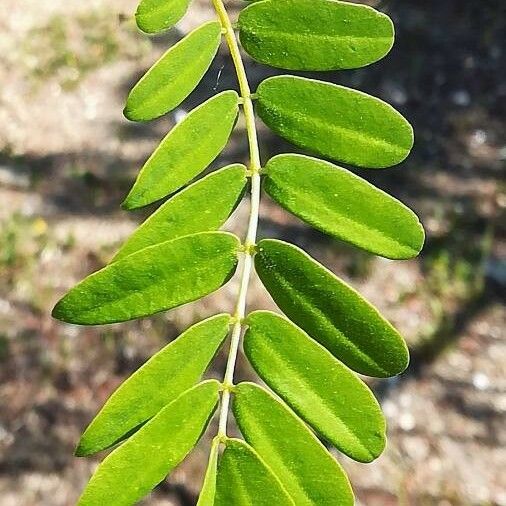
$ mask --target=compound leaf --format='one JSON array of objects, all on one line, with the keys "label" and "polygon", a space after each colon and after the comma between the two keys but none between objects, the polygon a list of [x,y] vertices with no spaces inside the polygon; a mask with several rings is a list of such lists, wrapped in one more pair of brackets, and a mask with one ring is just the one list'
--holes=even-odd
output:
[{"label": "compound leaf", "polygon": [[302,250],[293,245],[277,240],[261,240],[258,246],[258,252],[255,258],[255,265],[258,275],[278,306],[290,319],[331,352],[337,358],[356,371],[369,376],[390,377],[400,373],[408,366],[409,354],[404,340],[392,325],[380,315],[376,309],[353,289]]},{"label": "compound leaf", "polygon": [[247,185],[246,166],[235,164],[226,167],[210,174],[186,188],[166,202],[139,227],[128,239],[112,260],[116,261],[146,247],[189,234],[218,229],[223,225],[240,201]]},{"label": "compound leaf", "polygon": [[229,506],[233,505],[250,506],[295,506],[295,504],[272,472],[253,449],[243,441],[235,439],[227,439],[226,447],[220,460],[218,468],[216,498],[214,506]]},{"label": "compound leaf", "polygon": [[413,130],[404,117],[388,104],[376,98],[361,92],[337,85],[300,77],[288,76],[276,76],[264,80],[257,89],[257,112],[267,126],[278,134],[296,145],[337,161],[353,164],[361,167],[378,168],[388,167],[399,163],[407,157],[413,145]]},{"label": "compound leaf", "polygon": [[78,503],[79,506],[95,506],[99,505],[122,506],[130,506],[143,497],[159,483],[180,463],[193,448],[199,440],[218,404],[220,384],[216,381],[212,380],[200,384],[185,392],[165,407],[136,433],[107,457],[99,466],[84,491]]},{"label": "compound leaf", "polygon": [[251,383],[241,383],[235,388],[233,411],[239,427],[246,440],[274,472],[294,501],[299,506],[326,506],[332,504],[343,506],[353,506],[354,500],[353,493],[347,477],[341,467],[314,435],[292,411],[263,388]]},{"label": "compound leaf", "polygon": [[202,25],[193,31],[172,47],[158,60],[133,88],[128,96],[124,114],[127,118],[133,121],[147,121],[159,117],[178,106],[195,88],[209,67],[218,49],[221,38],[221,25],[215,20]]},{"label": "compound leaf", "polygon": [[286,209],[318,229],[340,239],[351,243],[373,253],[392,259],[404,259],[416,256],[422,248],[424,240],[424,231],[416,215],[402,203],[347,170],[324,161],[297,154],[284,154],[272,158],[267,164],[265,172],[264,188],[271,197]]},{"label": "compound leaf", "polygon": [[53,317],[71,323],[88,325],[120,322],[154,314],[195,300],[216,290],[229,280],[237,266],[240,241],[235,235],[223,232],[205,232],[182,237],[146,248],[109,265],[88,277],[73,288],[59,301],[53,310]]},{"label": "compound leaf", "polygon": [[136,21],[139,28],[146,33],[154,34],[169,28],[178,22],[185,14],[190,4],[190,0],[141,0],[135,15]]},{"label": "compound leaf", "polygon": [[199,381],[228,333],[230,322],[230,315],[222,314],[207,319],[194,325],[152,357],[123,383],[111,396],[83,434],[76,452],[77,456],[85,456],[102,450],[111,446],[152,417],[186,390]]},{"label": "compound leaf", "polygon": [[323,437],[348,456],[360,462],[370,462],[380,455],[385,445],[385,422],[378,403],[369,389],[356,375],[300,329],[283,317],[267,311],[255,311],[247,317],[248,328],[244,340],[244,348],[247,356],[260,377],[283,399]]},{"label": "compound leaf", "polygon": [[132,189],[122,205],[127,209],[138,208],[154,202],[179,189],[204,170],[220,153],[228,141],[236,120],[238,112],[238,94],[233,91],[225,91],[211,98],[195,109],[170,131],[144,165]]},{"label": "compound leaf", "polygon": [[276,67],[294,70],[319,71],[356,68],[370,64],[384,57],[391,49],[394,39],[394,27],[389,17],[367,6],[346,3],[330,0],[267,0],[253,4],[242,10],[239,17],[240,39],[245,50],[257,61]]},{"label": "compound leaf", "polygon": [[214,506],[215,502],[217,473],[218,457],[220,444],[219,439],[215,438],[212,444],[207,468],[202,487],[197,504],[197,506]]}]

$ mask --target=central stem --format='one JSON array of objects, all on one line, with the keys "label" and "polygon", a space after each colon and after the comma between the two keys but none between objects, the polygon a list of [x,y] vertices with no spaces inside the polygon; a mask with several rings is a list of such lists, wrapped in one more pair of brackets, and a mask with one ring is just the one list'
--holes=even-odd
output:
[{"label": "central stem", "polygon": [[248,227],[244,243],[244,261],[242,267],[238,294],[234,312],[234,321],[231,336],[230,348],[223,383],[223,390],[221,400],[218,437],[226,437],[231,390],[233,386],[235,369],[246,308],[247,293],[253,266],[253,257],[256,240],[259,213],[260,195],[260,170],[261,166],[253,106],[249,84],[236,37],[229,17],[222,0],[212,0],[223,30],[224,35],[233,61],[238,80],[244,113],[249,147],[249,154],[250,158],[249,169],[251,177],[250,208]]}]

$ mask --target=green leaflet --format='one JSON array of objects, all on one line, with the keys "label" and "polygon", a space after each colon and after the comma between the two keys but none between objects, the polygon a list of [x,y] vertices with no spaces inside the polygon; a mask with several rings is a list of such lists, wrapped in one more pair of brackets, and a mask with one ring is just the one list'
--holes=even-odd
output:
[{"label": "green leaflet", "polygon": [[205,232],[175,239],[146,248],[109,265],[88,277],[73,288],[59,301],[53,310],[53,317],[71,323],[88,325],[120,322],[154,314],[195,300],[216,290],[229,280],[237,266],[240,241],[235,235],[223,232]]},{"label": "green leaflet", "polygon": [[253,4],[242,10],[239,17],[240,39],[245,50],[257,61],[280,68],[296,70],[318,71],[357,68],[370,64],[384,57],[391,49],[394,39],[394,27],[389,17],[367,6],[346,3],[330,0],[267,0]]},{"label": "green leaflet", "polygon": [[137,24],[140,29],[146,33],[154,34],[169,28],[179,21],[183,17],[187,10],[191,0],[141,0],[135,15]]},{"label": "green leaflet", "polygon": [[132,189],[122,205],[127,209],[132,209],[144,206],[156,201],[177,190],[203,171],[220,153],[227,143],[235,123],[238,112],[238,94],[233,91],[225,91],[213,97],[196,108],[183,120],[172,129],[144,165]]},{"label": "green leaflet", "polygon": [[265,171],[264,190],[277,202],[300,218],[322,231],[373,253],[392,259],[404,259],[416,256],[422,248],[424,240],[424,231],[417,217],[410,209],[400,202],[349,171],[324,161],[296,154],[286,154],[273,157],[267,164]]},{"label": "green leaflet", "polygon": [[255,311],[247,317],[248,328],[244,340],[245,353],[261,378],[324,438],[347,455],[360,462],[370,462],[380,455],[385,445],[385,423],[380,407],[369,389],[359,378],[326,350],[288,320],[269,311]]},{"label": "green leaflet", "polygon": [[179,237],[199,232],[215,230],[222,226],[239,203],[242,197],[247,184],[246,167],[239,164],[234,164],[226,167],[210,174],[186,188],[166,202],[153,214],[133,233],[114,257],[114,261],[120,259],[146,247]]},{"label": "green leaflet", "polygon": [[196,384],[201,378],[228,333],[231,315],[222,314],[214,316],[194,325],[188,329],[184,333],[153,356],[124,382],[111,396],[83,434],[76,452],[77,456],[85,456],[102,450],[111,446],[152,417],[186,390]]},{"label": "green leaflet", "polygon": [[117,506],[130,506],[143,497],[165,478],[185,457],[199,440],[218,404],[220,384],[216,381],[212,380],[200,384],[187,391],[163,409],[130,438],[103,460],[88,484],[78,503],[79,506],[96,506],[100,505]]},{"label": "green leaflet", "polygon": [[219,462],[217,480],[217,492],[214,506],[296,506],[278,480],[253,449],[243,441],[235,439],[227,439],[226,447]]},{"label": "green leaflet", "polygon": [[212,21],[202,25],[193,31],[172,47],[156,62],[134,87],[128,96],[124,114],[127,118],[133,121],[146,121],[159,117],[178,106],[195,88],[209,67],[218,49],[221,38],[221,25],[216,21]]},{"label": "green leaflet", "polygon": [[255,265],[258,275],[280,309],[295,323],[349,367],[362,374],[379,377],[388,377],[401,373],[408,366],[409,356],[405,342],[393,326],[368,302],[360,296],[357,292],[296,246],[277,240],[262,240],[258,245],[258,252],[255,258]]},{"label": "green leaflet", "polygon": [[252,383],[240,383],[235,389],[233,409],[240,430],[248,442],[277,476],[297,506],[327,506],[333,504],[341,506],[353,506],[354,502],[353,493],[347,477],[341,467],[314,435],[294,413],[264,389]]},{"label": "green leaflet", "polygon": [[219,448],[220,444],[219,439],[214,439],[212,444],[207,468],[204,480],[197,504],[197,506],[214,506],[215,502],[217,471]]},{"label": "green leaflet", "polygon": [[388,104],[364,93],[344,87],[315,80],[291,76],[276,76],[264,80],[257,89],[257,112],[267,126],[278,134],[296,145],[337,161],[353,164],[361,167],[378,168],[388,167],[399,163],[407,157],[413,145],[413,130],[404,117]]}]

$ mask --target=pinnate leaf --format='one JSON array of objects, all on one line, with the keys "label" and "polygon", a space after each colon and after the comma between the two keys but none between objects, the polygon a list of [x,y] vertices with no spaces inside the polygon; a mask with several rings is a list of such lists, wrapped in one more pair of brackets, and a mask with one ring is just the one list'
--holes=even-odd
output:
[{"label": "pinnate leaf", "polygon": [[230,315],[222,314],[209,318],[190,327],[184,333],[153,356],[115,391],[88,427],[81,438],[76,454],[80,456],[88,455],[100,451],[113,445],[128,433],[141,425],[184,392],[199,381],[228,333],[230,322]]},{"label": "pinnate leaf", "polygon": [[150,69],[133,88],[128,96],[124,113],[127,118],[133,121],[147,121],[158,117],[175,108],[190,94],[200,81],[212,62],[220,44],[221,36],[221,25],[215,21],[211,21],[197,28],[168,50]]},{"label": "pinnate leaf", "polygon": [[132,189],[123,204],[123,208],[130,209],[141,207],[156,201],[176,191],[204,170],[220,153],[228,141],[238,114],[238,94],[233,91],[225,91],[213,97],[195,109],[170,131],[144,165]]},{"label": "pinnate leaf", "polygon": [[180,20],[186,12],[191,0],[141,0],[135,15],[137,24],[140,29],[146,33],[156,33],[168,29]]},{"label": "pinnate leaf", "polygon": [[226,442],[226,447],[219,462],[217,480],[217,492],[214,506],[230,506],[234,505],[241,506],[295,506],[295,504],[281,485],[279,481],[254,450],[243,441],[229,438]]},{"label": "pinnate leaf", "polygon": [[202,487],[197,504],[197,506],[215,506],[215,501],[216,489],[217,471],[219,448],[220,444],[219,439],[215,438],[212,444],[207,468]]},{"label": "pinnate leaf", "polygon": [[257,311],[250,314],[247,318],[248,329],[244,338],[244,349],[251,363],[261,378],[324,438],[348,456],[360,462],[370,462],[380,455],[385,445],[385,423],[380,407],[368,387],[351,371],[325,349],[287,319],[267,311]]},{"label": "pinnate leaf", "polygon": [[296,145],[337,161],[353,164],[361,167],[378,168],[388,167],[399,163],[407,157],[413,145],[413,130],[404,117],[388,104],[376,98],[355,90],[337,85],[295,76],[276,76],[264,80],[257,89],[257,112],[267,126],[278,134]]},{"label": "pinnate leaf", "polygon": [[424,231],[416,215],[402,203],[347,170],[324,161],[302,155],[287,154],[274,157],[266,164],[264,188],[271,197],[286,209],[318,229],[373,253],[392,259],[404,259],[416,256],[422,248],[424,240]]},{"label": "pinnate leaf", "polygon": [[326,506],[332,504],[343,506],[353,506],[354,502],[353,493],[347,477],[341,467],[314,435],[292,411],[263,388],[251,383],[240,383],[234,390],[233,411],[239,427],[246,440],[278,477],[289,494],[298,506]]},{"label": "pinnate leaf", "polygon": [[229,280],[237,266],[240,241],[235,235],[223,232],[206,232],[186,236],[145,248],[114,263],[91,275],[73,288],[58,302],[53,311],[53,317],[70,323],[91,325],[125,321],[154,314],[195,300],[216,290]]},{"label": "pinnate leaf", "polygon": [[78,503],[79,506],[95,506],[100,505],[121,506],[130,506],[143,497],[165,478],[185,457],[193,448],[199,440],[218,404],[220,384],[216,381],[212,380],[200,384],[187,391],[165,407],[136,433],[104,459],[89,482]]},{"label": "pinnate leaf", "polygon": [[356,371],[369,376],[384,377],[393,376],[403,371],[408,365],[409,355],[405,342],[395,328],[368,302],[349,286],[299,248],[293,245],[277,240],[261,240],[258,246],[258,253],[255,257],[255,265],[258,275],[278,306],[290,319],[331,352],[337,358]]},{"label": "pinnate leaf", "polygon": [[242,11],[239,17],[240,39],[245,50],[256,60],[266,64],[285,69],[322,71],[363,67],[380,59],[387,54],[393,45],[394,29],[390,18],[367,6],[347,3],[331,0],[266,0],[251,5]]},{"label": "pinnate leaf", "polygon": [[216,230],[222,226],[239,203],[246,187],[247,179],[245,165],[235,164],[224,168],[212,173],[191,185],[167,201],[140,226],[128,239],[113,259],[116,261],[146,247],[182,236],[205,231]]}]

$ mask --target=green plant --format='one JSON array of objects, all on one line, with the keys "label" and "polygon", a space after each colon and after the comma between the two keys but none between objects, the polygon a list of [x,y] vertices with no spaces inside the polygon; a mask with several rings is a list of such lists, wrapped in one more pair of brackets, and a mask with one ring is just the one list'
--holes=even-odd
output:
[{"label": "green plant", "polygon": [[[201,25],[164,54],[130,92],[124,114],[133,121],[149,121],[175,108],[195,87],[211,64],[224,35],[236,70],[240,92],[224,91],[196,108],[166,136],[144,166],[123,205],[128,210],[153,203],[183,188],[215,159],[227,143],[242,105],[250,150],[249,167],[237,164],[220,169],[188,186],[167,201],[129,238],[109,265],[80,282],[54,307],[54,317],[76,324],[107,324],[146,316],[196,300],[222,286],[233,276],[241,255],[243,260],[234,314],[220,314],[194,325],[154,356],[119,387],[84,432],[76,455],[88,455],[121,443],[102,462],[81,497],[80,505],[133,504],[160,482],[193,449],[219,405],[219,429],[214,441],[198,505],[353,504],[353,494],[345,473],[306,423],[323,439],[357,461],[370,462],[380,455],[385,445],[385,422],[378,404],[368,387],[353,371],[377,378],[400,374],[408,365],[408,350],[400,334],[354,290],[296,246],[278,240],[256,239],[261,187],[279,204],[319,230],[378,255],[394,259],[414,258],[423,246],[424,232],[416,216],[406,206],[350,172],[327,161],[296,154],[277,155],[261,166],[253,103],[259,116],[271,129],[298,146],[325,157],[362,167],[381,168],[398,164],[408,155],[413,143],[412,128],[398,112],[380,100],[348,88],[301,77],[281,76],[267,78],[252,95],[234,30],[222,0],[212,0],[219,20]],[[249,4],[240,14],[237,24],[243,48],[256,60],[280,68],[308,71],[354,68],[369,64],[383,57],[392,47],[394,31],[390,18],[369,7],[330,0],[265,0]],[[167,29],[185,14],[189,0],[142,0],[136,16],[139,27],[150,34]],[[264,310],[246,314],[248,283],[254,266],[265,287],[288,318]],[[250,186],[250,214],[245,240],[219,230]],[[253,383],[234,384],[234,371],[243,329],[245,353],[256,371],[276,395]],[[230,331],[230,347],[223,382],[200,379]],[[228,437],[227,424],[232,394],[234,415],[245,441]]]}]

